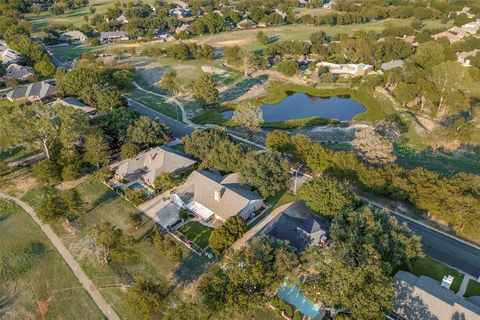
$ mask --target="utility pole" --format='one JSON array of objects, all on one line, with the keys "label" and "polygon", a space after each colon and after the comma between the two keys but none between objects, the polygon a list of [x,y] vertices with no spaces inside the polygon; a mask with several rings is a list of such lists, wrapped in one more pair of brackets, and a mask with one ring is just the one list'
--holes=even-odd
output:
[{"label": "utility pole", "polygon": [[298,172],[301,168],[304,165],[300,165],[300,167],[298,167],[295,171],[294,187],[294,195],[296,195],[297,189],[297,184]]}]

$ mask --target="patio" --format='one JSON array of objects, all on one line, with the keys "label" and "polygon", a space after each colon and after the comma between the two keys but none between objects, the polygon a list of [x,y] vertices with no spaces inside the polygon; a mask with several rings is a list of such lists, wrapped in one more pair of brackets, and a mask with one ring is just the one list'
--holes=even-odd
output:
[{"label": "patio", "polygon": [[149,217],[164,228],[167,229],[172,226],[180,220],[178,215],[179,209],[176,205],[171,202],[169,197],[169,193],[163,193],[140,205],[139,208]]}]

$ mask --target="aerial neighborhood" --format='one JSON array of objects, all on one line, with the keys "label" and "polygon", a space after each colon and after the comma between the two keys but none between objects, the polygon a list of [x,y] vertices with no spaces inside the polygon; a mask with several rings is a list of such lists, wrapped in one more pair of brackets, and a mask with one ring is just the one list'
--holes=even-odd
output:
[{"label": "aerial neighborhood", "polygon": [[252,320],[373,320],[480,320],[480,2],[475,0],[271,0],[206,1],[182,0],[21,0],[0,3],[0,319]]}]

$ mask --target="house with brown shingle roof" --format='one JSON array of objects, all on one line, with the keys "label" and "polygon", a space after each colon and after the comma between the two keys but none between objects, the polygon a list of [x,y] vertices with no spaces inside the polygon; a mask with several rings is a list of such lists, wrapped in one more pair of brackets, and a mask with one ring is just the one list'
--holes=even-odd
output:
[{"label": "house with brown shingle roof", "polygon": [[115,176],[118,178],[123,178],[130,181],[137,180],[141,180],[152,187],[156,177],[165,172],[173,174],[177,174],[193,168],[196,162],[196,161],[189,158],[166,146],[159,146],[147,150],[130,159],[119,164],[115,169]]},{"label": "house with brown shingle roof", "polygon": [[253,213],[263,207],[263,200],[259,194],[252,191],[250,187],[240,183],[238,174],[232,174],[224,176],[216,172],[205,170],[201,170],[193,172],[173,196],[173,202],[180,207],[188,209],[203,220],[208,221],[214,219],[224,222],[230,217],[235,216],[240,216],[246,220],[251,217]]}]

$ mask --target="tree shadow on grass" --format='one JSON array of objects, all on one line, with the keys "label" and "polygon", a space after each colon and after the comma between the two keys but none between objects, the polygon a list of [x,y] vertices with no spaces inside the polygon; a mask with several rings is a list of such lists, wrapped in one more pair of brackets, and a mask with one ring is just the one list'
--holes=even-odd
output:
[{"label": "tree shadow on grass", "polygon": [[177,285],[184,287],[194,282],[209,268],[210,262],[207,257],[203,256],[199,256],[193,252],[189,252],[189,254],[181,261],[179,265],[175,271],[173,276],[175,281],[176,281]]},{"label": "tree shadow on grass", "polygon": [[95,200],[86,211],[88,213],[99,208],[100,207],[107,204],[116,199],[119,197],[116,193],[110,190],[108,190]]}]

